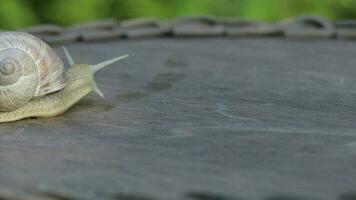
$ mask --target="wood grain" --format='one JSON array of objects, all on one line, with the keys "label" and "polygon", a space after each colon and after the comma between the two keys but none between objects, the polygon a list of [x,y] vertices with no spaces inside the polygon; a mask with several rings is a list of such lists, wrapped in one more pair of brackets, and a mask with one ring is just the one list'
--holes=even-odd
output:
[{"label": "wood grain", "polygon": [[201,200],[216,199],[220,200],[233,199],[321,199],[325,200],[349,197],[355,194],[356,176],[356,102],[356,44],[343,41],[291,41],[280,39],[156,39],[84,44],[80,43],[67,46],[77,62],[94,63],[122,54],[131,54],[130,58],[97,74],[96,81],[107,98],[103,99],[91,94],[62,116],[49,119],[34,119],[0,125],[0,187],[12,194],[36,195],[40,198],[67,199],[135,199],[171,200],[186,199]]}]

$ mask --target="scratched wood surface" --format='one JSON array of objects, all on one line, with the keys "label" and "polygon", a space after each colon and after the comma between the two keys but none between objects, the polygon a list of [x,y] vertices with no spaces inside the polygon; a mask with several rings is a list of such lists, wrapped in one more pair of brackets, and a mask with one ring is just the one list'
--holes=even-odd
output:
[{"label": "scratched wood surface", "polygon": [[[95,63],[127,52],[132,57],[97,74],[96,80],[107,98],[103,99],[91,94],[62,116],[50,119],[30,119],[14,123],[0,124],[0,199],[54,199],[175,200],[181,199],[204,200],[250,200],[356,199],[356,43],[343,41],[293,41],[269,38],[261,39],[164,39],[116,41],[95,43],[78,43],[67,46],[78,63]],[[57,51],[63,58],[63,54],[58,46]]]}]

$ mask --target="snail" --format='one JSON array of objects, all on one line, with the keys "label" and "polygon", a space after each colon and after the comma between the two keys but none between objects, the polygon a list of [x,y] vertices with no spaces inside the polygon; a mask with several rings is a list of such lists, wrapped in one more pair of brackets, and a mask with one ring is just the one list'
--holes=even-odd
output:
[{"label": "snail", "polygon": [[101,69],[129,56],[127,55],[120,56],[95,65],[83,64],[76,64],[71,56],[64,46],[63,49],[70,66],[69,70],[65,70],[63,63],[59,57],[50,46],[40,39],[28,33],[18,32],[0,32],[0,122],[10,122],[33,117],[52,117],[60,115],[66,111],[92,91],[95,91],[99,96],[104,97],[103,93],[99,90],[94,79],[94,74]]}]

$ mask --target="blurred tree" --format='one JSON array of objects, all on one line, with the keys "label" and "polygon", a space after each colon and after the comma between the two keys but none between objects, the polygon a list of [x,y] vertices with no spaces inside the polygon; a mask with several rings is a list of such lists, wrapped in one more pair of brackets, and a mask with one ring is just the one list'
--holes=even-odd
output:
[{"label": "blurred tree", "polygon": [[80,23],[96,19],[110,17],[110,10],[112,2],[109,0],[45,0],[47,1],[39,0],[32,0],[34,7],[38,14],[41,18],[43,22],[50,22],[65,25]]},{"label": "blurred tree", "polygon": [[25,27],[39,22],[39,20],[34,12],[29,5],[27,1],[23,0],[1,0],[0,5],[0,20],[1,28],[12,29],[20,27]]},{"label": "blurred tree", "polygon": [[334,20],[336,11],[336,10],[332,8],[336,5],[334,0],[271,0],[267,1],[261,0],[243,0],[243,7],[241,15],[246,17],[260,20],[264,20],[273,21],[291,17],[299,15],[306,15],[304,14],[313,15],[317,15],[326,17]]},{"label": "blurred tree", "polygon": [[116,0],[115,2],[114,0],[114,5],[113,16],[119,19],[124,19],[136,17],[153,16],[160,18],[174,17],[176,14],[176,9],[177,1],[155,0],[129,0],[131,1],[123,0]]},{"label": "blurred tree", "polygon": [[336,18],[356,18],[356,1],[352,0],[341,0],[333,2],[333,5],[336,11],[335,19]]},{"label": "blurred tree", "polygon": [[241,14],[241,9],[242,1],[236,0],[218,0],[220,1],[212,0],[207,0],[203,1],[206,3],[201,3],[201,1],[200,1],[181,0],[183,1],[180,1],[180,7],[178,4],[177,6],[179,9],[177,15],[181,16],[188,15],[206,15],[227,16],[234,16],[239,15],[240,12]]},{"label": "blurred tree", "polygon": [[130,18],[151,16],[165,19],[179,16],[192,15],[236,16],[261,20],[273,21],[303,14],[321,15],[330,19],[351,18],[356,18],[356,1],[352,0],[45,0],[0,0],[0,27],[9,29],[14,28],[19,28],[38,23],[57,23],[63,25],[69,25],[93,20],[103,18],[114,17],[120,20]]}]

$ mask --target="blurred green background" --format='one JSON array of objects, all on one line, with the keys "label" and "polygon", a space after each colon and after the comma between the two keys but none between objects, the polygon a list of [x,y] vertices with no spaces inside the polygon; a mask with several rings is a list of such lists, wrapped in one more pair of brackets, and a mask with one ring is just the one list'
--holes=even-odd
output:
[{"label": "blurred green background", "polygon": [[5,29],[12,29],[21,28],[41,23],[54,23],[64,25],[68,25],[85,22],[97,19],[113,17],[119,20],[130,18],[149,16],[158,17],[164,19],[180,16],[193,15],[237,16],[245,18],[268,21],[274,21],[303,14],[308,14],[319,15],[331,19],[335,19],[356,18],[356,0],[0,0],[0,28]]}]

